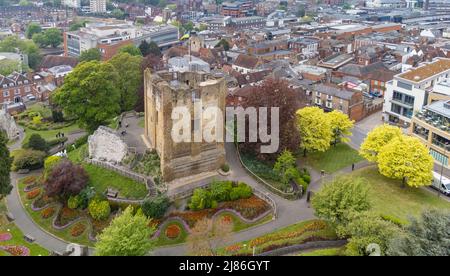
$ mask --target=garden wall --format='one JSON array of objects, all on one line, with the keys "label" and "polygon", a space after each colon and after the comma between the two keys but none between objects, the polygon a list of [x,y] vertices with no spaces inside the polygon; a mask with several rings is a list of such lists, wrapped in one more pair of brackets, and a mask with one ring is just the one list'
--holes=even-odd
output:
[{"label": "garden wall", "polygon": [[313,241],[302,244],[299,244],[285,247],[273,250],[258,254],[255,255],[258,256],[281,256],[289,254],[298,252],[303,250],[314,249],[320,249],[334,247],[339,247],[343,246],[347,244],[347,240],[334,240],[330,241]]}]

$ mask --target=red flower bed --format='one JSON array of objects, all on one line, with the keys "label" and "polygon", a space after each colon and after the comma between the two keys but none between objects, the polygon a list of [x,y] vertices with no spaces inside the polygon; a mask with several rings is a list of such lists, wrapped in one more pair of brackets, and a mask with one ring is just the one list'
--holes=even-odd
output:
[{"label": "red flower bed", "polygon": [[170,239],[175,239],[180,236],[181,230],[179,226],[175,224],[171,224],[166,228],[165,235]]},{"label": "red flower bed", "polygon": [[73,237],[77,237],[84,233],[84,232],[86,228],[85,224],[81,223],[77,223],[74,227],[73,226],[70,232]]},{"label": "red flower bed", "polygon": [[34,184],[37,180],[36,176],[28,176],[23,179],[23,183],[27,185],[32,184]]},{"label": "red flower bed", "polygon": [[240,213],[244,218],[249,219],[253,219],[261,215],[270,209],[270,207],[267,202],[262,199],[258,197],[253,195],[252,197],[245,199],[241,199],[233,201],[225,202],[220,205],[221,209],[232,209]]},{"label": "red flower bed", "polygon": [[228,224],[233,222],[233,220],[231,216],[229,215],[224,215],[222,218],[222,220],[223,222]]},{"label": "red flower bed", "polygon": [[242,246],[239,244],[235,244],[237,245],[232,245],[225,248],[226,251],[230,253],[232,253],[240,250],[241,248],[242,250]]},{"label": "red flower bed", "polygon": [[170,217],[179,217],[183,219],[189,226],[191,228],[193,228],[197,222],[198,221],[206,217],[211,217],[214,213],[218,211],[217,209],[203,209],[205,210],[194,211],[178,212],[174,212],[170,214]]},{"label": "red flower bed", "polygon": [[0,246],[0,250],[4,250],[5,251],[13,256],[28,256],[30,255],[30,251],[27,247],[23,246],[16,246],[12,245],[14,246]]},{"label": "red flower bed", "polygon": [[41,189],[35,189],[31,191],[26,194],[26,198],[30,200],[36,198],[41,193]]},{"label": "red flower bed", "polygon": [[53,216],[55,212],[55,208],[53,207],[49,207],[45,209],[41,212],[41,217],[45,219],[49,218]]}]

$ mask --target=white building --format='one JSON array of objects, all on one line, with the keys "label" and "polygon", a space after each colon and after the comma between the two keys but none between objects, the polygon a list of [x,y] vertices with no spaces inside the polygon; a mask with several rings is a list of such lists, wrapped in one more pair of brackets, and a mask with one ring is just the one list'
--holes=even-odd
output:
[{"label": "white building", "polygon": [[106,13],[106,0],[90,0],[90,12],[93,13]]},{"label": "white building", "polygon": [[366,3],[366,7],[371,8],[402,8],[406,6],[406,4],[404,1],[400,0],[367,0]]},{"label": "white building", "polygon": [[383,109],[383,116],[385,121],[405,127],[410,126],[412,115],[421,110],[424,106],[428,104],[428,95],[435,90],[439,90],[440,92],[450,96],[449,88],[441,89],[439,83],[450,77],[450,59],[442,58],[438,58],[433,61],[399,74],[395,76],[393,80],[387,83],[386,87],[385,98]]},{"label": "white building", "polygon": [[72,8],[78,9],[81,8],[81,0],[64,0],[62,3],[63,5],[67,7]]}]

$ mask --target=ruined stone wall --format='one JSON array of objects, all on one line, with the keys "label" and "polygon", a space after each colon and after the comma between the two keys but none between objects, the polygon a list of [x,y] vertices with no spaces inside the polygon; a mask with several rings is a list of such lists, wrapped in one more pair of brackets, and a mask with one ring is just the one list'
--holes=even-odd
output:
[{"label": "ruined stone wall", "polygon": [[0,129],[4,130],[6,133],[9,140],[13,140],[18,138],[19,136],[19,129],[13,117],[9,115],[9,114],[5,109],[1,109],[0,112]]},{"label": "ruined stone wall", "polygon": [[88,139],[89,149],[89,157],[96,160],[112,162],[113,163],[117,163],[121,162],[126,155],[128,150],[128,147],[118,134],[113,130],[109,128],[104,126],[100,126]]}]

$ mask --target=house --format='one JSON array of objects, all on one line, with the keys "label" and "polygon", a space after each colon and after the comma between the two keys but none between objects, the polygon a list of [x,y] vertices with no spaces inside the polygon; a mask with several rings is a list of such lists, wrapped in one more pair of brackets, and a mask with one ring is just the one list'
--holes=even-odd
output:
[{"label": "house", "polygon": [[240,54],[232,65],[232,69],[243,74],[246,74],[255,72],[260,71],[259,66],[263,64],[262,60],[256,57],[243,54]]},{"label": "house", "polygon": [[31,96],[38,97],[37,92],[32,81],[25,74],[14,72],[7,76],[0,75],[0,104],[11,103],[19,103],[28,100],[26,96]]},{"label": "house", "polygon": [[319,84],[314,86],[312,93],[312,104],[316,105],[323,109],[327,112],[335,110],[338,110],[348,115],[350,119],[357,121],[361,120],[364,115],[364,102],[362,92],[358,91],[352,91],[345,88],[340,87],[330,84]]}]

